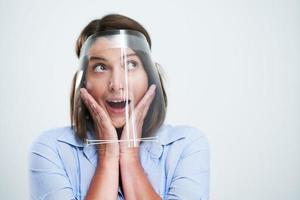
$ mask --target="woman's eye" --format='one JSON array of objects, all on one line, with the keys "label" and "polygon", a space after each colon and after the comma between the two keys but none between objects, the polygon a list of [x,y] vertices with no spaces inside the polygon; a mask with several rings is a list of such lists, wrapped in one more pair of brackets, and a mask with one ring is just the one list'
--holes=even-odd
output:
[{"label": "woman's eye", "polygon": [[99,64],[95,66],[94,69],[95,72],[104,72],[106,69],[104,65],[100,64]]},{"label": "woman's eye", "polygon": [[132,70],[137,67],[138,63],[134,61],[128,61],[127,66],[128,70]]}]

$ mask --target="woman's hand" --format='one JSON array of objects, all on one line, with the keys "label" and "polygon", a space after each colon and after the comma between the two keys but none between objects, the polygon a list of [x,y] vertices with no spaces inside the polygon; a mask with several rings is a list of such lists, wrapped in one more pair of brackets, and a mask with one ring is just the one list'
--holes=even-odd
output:
[{"label": "woman's hand", "polygon": [[[94,122],[94,126],[97,138],[97,139],[102,140],[113,140],[117,141],[118,139],[117,133],[114,127],[111,122],[111,120],[107,113],[104,110],[95,100],[88,92],[85,88],[81,88],[80,91],[81,98],[88,109],[92,117]],[[119,146],[118,142],[113,142],[115,143],[101,144],[98,147],[98,155],[102,158],[100,159],[109,158],[107,159],[114,158],[119,158]]]},{"label": "woman's hand", "polygon": [[[138,103],[131,114],[129,118],[129,122],[133,121],[134,119],[134,123],[133,123],[135,127],[130,127],[129,128],[130,124],[126,123],[123,129],[121,137],[121,140],[125,140],[129,138],[133,139],[130,132],[130,136],[128,136],[128,132],[135,131],[136,135],[136,138],[141,138],[142,136],[142,129],[145,117],[146,117],[149,108],[155,96],[155,91],[156,87],[155,85],[151,85],[143,97]],[[137,157],[138,155],[138,148],[140,141],[135,141],[135,144],[133,141],[127,142],[128,141],[124,142],[120,142],[120,156],[123,157]],[[131,130],[134,129],[136,130]]]},{"label": "woman's hand", "polygon": [[[120,144],[120,170],[125,199],[161,199],[159,195],[156,193],[147,177],[141,164],[139,158],[139,147],[132,147],[133,143],[127,144],[129,143],[125,142]],[[134,113],[131,113],[130,119],[129,123],[133,118],[135,121],[136,137],[141,139],[142,135],[142,130],[143,124],[149,108],[155,96],[155,85],[151,85],[150,87],[144,96],[138,103],[134,110]],[[123,129],[123,131],[121,138],[126,140],[127,134],[127,129],[125,128],[130,128],[128,124],[127,123]],[[141,142],[137,141],[138,145]],[[138,182],[140,184],[135,184]]]}]

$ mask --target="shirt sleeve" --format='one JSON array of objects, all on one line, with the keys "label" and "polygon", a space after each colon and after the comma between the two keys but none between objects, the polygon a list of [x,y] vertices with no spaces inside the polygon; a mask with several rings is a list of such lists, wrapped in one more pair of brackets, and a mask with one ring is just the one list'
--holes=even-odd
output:
[{"label": "shirt sleeve", "polygon": [[[186,199],[193,200],[209,200],[209,148],[207,140],[203,135],[201,135],[187,143],[186,144],[181,156],[176,167],[169,189],[167,196],[167,199],[172,200]],[[198,130],[196,134],[200,135]]]},{"label": "shirt sleeve", "polygon": [[75,199],[71,186],[70,182],[65,171],[57,150],[47,143],[46,142],[36,141],[31,147],[29,154],[29,173],[30,193],[31,199],[37,200],[56,200],[61,199],[68,200]]}]

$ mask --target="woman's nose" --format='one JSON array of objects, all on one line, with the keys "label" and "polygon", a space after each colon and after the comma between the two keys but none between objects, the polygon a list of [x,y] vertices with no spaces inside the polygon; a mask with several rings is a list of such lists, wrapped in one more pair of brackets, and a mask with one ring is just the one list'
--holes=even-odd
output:
[{"label": "woman's nose", "polygon": [[120,92],[124,90],[125,84],[124,86],[125,78],[125,73],[120,69],[115,69],[117,70],[113,70],[111,76],[109,84],[109,90],[112,92]]}]

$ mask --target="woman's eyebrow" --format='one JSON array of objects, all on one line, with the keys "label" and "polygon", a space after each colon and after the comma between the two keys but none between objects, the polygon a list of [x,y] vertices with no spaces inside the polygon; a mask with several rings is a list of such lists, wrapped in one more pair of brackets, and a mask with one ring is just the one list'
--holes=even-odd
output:
[{"label": "woman's eyebrow", "polygon": [[[97,56],[90,56],[89,59],[89,61],[98,60],[104,61],[108,61],[106,58]],[[133,57],[138,55],[135,53],[129,53],[131,54],[127,54],[126,57]]]},{"label": "woman's eyebrow", "polygon": [[95,60],[107,61],[107,59],[102,57],[95,56],[91,56],[89,59],[90,61]]},{"label": "woman's eyebrow", "polygon": [[136,53],[129,53],[131,54],[127,54],[126,57],[134,56],[138,56],[137,55]]}]

